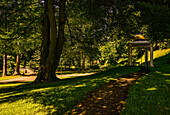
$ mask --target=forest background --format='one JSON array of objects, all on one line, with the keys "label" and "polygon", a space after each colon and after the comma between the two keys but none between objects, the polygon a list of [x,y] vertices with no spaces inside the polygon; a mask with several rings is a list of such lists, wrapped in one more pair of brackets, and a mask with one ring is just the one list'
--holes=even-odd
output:
[{"label": "forest background", "polygon": [[[113,64],[111,65],[122,64],[127,64],[128,57],[127,55],[128,43],[134,40],[134,35],[141,34],[149,41],[153,43],[154,50],[160,49],[169,48],[170,28],[170,1],[166,0],[118,0],[73,0],[31,0],[27,1],[23,0],[1,0],[0,7],[0,69],[2,69],[2,76],[16,74],[21,74],[20,67],[29,67],[38,71],[38,76],[35,82],[54,81],[59,79],[56,76],[56,68],[58,71],[65,70],[71,70],[84,71],[88,69],[98,68],[102,65]],[[138,48],[133,50],[133,60],[134,62],[141,57],[144,53],[143,49]]]}]

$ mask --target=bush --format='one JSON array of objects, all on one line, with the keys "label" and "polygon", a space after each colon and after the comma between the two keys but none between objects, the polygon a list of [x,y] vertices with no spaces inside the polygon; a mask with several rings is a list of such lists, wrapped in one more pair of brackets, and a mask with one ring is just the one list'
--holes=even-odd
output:
[{"label": "bush", "polygon": [[99,65],[92,65],[91,64],[90,69],[100,69]]},{"label": "bush", "polygon": [[105,60],[103,60],[99,63],[102,65],[106,64],[105,63]]}]

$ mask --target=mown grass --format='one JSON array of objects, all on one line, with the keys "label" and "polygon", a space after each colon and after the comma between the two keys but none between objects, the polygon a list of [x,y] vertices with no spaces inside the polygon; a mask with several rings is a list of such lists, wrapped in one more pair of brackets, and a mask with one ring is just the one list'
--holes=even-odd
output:
[{"label": "mown grass", "polygon": [[170,115],[170,95],[169,91],[170,85],[170,53],[166,55],[159,58],[156,58],[154,61],[155,68],[150,68],[151,70],[152,71],[148,74],[139,79],[136,84],[131,87],[126,104],[125,105],[125,110],[123,110],[121,114],[124,115]]},{"label": "mown grass", "polygon": [[[158,57],[164,56],[170,53],[170,47],[169,49],[159,50],[154,51],[153,54],[153,59],[160,58]],[[142,62],[145,62],[145,55],[142,56],[142,57],[135,62],[141,62],[141,58],[142,60]],[[150,51],[148,51],[148,61],[150,61]]]},{"label": "mown grass", "polygon": [[93,72],[97,72],[101,70],[99,69],[94,69],[92,70],[85,70],[84,72],[80,71],[63,71],[59,70],[55,73],[58,75],[62,75],[73,74],[79,74]]},{"label": "mown grass", "polygon": [[65,112],[70,110],[78,103],[83,99],[84,99],[88,92],[92,91],[93,90],[103,84],[107,82],[111,79],[116,78],[122,75],[134,72],[139,70],[139,68],[135,67],[115,67],[96,74],[87,76],[79,77],[72,79],[61,80],[61,81],[50,83],[37,84],[27,83],[18,84],[18,83],[8,86],[4,87],[0,87],[0,114],[3,115],[13,115],[20,114],[18,115],[27,114],[33,114],[37,115],[42,114],[40,115],[49,114],[62,114]]},{"label": "mown grass", "polygon": [[21,77],[21,75],[18,75],[14,76],[6,76],[0,77],[0,81],[11,79],[17,78]]}]

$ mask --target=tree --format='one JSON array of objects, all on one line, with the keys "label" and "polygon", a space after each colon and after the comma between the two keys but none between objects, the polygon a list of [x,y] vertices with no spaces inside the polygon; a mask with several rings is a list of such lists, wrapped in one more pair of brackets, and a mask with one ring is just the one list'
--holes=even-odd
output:
[{"label": "tree", "polygon": [[54,1],[52,0],[44,0],[44,12],[42,26],[42,42],[41,55],[40,66],[37,77],[35,81],[36,82],[43,82],[54,81],[58,80],[55,73],[56,71],[57,65],[58,67],[60,57],[62,52],[63,46],[65,40],[64,35],[65,17],[65,6],[66,0],[59,0],[59,13],[58,30],[57,27],[54,10],[55,11],[54,5]]},{"label": "tree", "polygon": [[[0,42],[3,48],[3,54],[14,54],[16,43],[15,45],[15,40],[19,40],[25,37],[28,32],[28,30],[30,30],[34,27],[31,25],[39,19],[39,15],[35,9],[39,8],[39,5],[38,7],[35,5],[37,0],[33,1],[17,0],[2,0],[2,1],[0,5]],[[16,69],[15,74],[19,74],[19,65],[20,57],[21,53],[20,52],[19,54],[17,50],[17,65]],[[4,69],[6,69],[7,69],[6,64],[7,63],[4,63]],[[31,32],[32,31],[29,31],[30,34]],[[33,10],[31,9],[32,7],[33,9]],[[4,70],[5,73],[6,70]],[[8,56],[3,56],[6,57]],[[7,61],[3,61],[5,62]],[[32,14],[34,15],[31,15]]]},{"label": "tree", "polygon": [[170,19],[170,9],[169,4],[170,2],[167,0],[159,0],[157,1],[141,1],[137,2],[136,6],[136,9],[140,11],[141,18],[140,19],[142,24],[147,26],[147,33],[148,39],[149,37],[152,42],[155,42],[155,48],[157,47],[157,43],[163,41],[165,39],[170,37],[170,25],[169,27]]}]

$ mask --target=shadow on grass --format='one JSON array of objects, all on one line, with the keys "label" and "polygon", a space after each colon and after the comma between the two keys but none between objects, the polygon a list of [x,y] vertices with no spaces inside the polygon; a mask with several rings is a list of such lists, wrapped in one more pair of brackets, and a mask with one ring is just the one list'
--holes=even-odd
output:
[{"label": "shadow on grass", "polygon": [[130,92],[128,96],[127,102],[125,106],[125,110],[121,113],[122,115],[133,114],[141,115],[145,114],[149,114],[158,115],[158,114],[165,115],[169,115],[170,113],[170,95],[169,91],[170,85],[170,64],[169,66],[170,58],[170,54],[167,55],[156,59],[154,61],[155,68],[151,68],[150,67],[151,71],[148,75],[143,76],[141,79],[140,78],[137,82],[130,90]]},{"label": "shadow on grass", "polygon": [[92,70],[87,70],[83,72],[81,71],[57,71],[56,74],[58,75],[62,75],[72,74],[76,74],[80,73],[78,74],[84,73],[97,72],[101,70],[99,69],[96,69]]},{"label": "shadow on grass", "polygon": [[[50,83],[36,84],[30,83],[26,83],[23,85],[21,85],[13,87],[9,87],[1,88],[0,93],[0,104],[7,102],[12,104],[14,102],[21,100],[25,100],[29,102],[34,103],[43,105],[43,107],[40,112],[44,111],[45,113],[52,114],[57,114],[65,112],[70,109],[79,102],[83,99],[84,99],[88,92],[89,92],[100,86],[105,83],[112,79],[119,77],[119,76],[134,72],[139,70],[139,68],[129,67],[116,67],[93,75],[77,77],[74,79],[69,79],[61,80],[57,82]],[[31,110],[34,112],[38,112],[41,110],[35,111]]]}]

